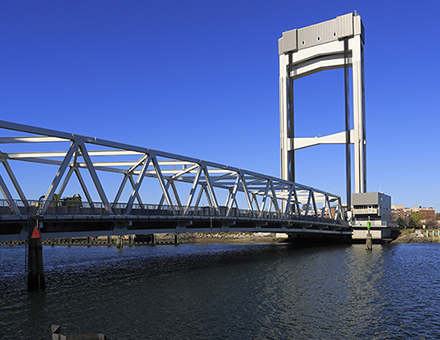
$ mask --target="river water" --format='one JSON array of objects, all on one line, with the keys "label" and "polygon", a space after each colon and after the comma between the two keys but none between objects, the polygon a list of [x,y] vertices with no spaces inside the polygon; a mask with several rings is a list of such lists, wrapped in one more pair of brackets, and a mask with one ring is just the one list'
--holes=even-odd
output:
[{"label": "river water", "polygon": [[104,333],[111,339],[431,339],[440,337],[440,243],[425,244],[373,245],[373,251],[366,251],[364,245],[345,245],[318,247],[302,247],[278,244],[256,245],[178,245],[125,247],[121,252],[112,247],[88,247],[45,246],[43,251],[47,288],[45,292],[27,293],[24,272],[24,246],[0,247],[0,339],[50,339],[50,324],[61,324],[63,334]]}]

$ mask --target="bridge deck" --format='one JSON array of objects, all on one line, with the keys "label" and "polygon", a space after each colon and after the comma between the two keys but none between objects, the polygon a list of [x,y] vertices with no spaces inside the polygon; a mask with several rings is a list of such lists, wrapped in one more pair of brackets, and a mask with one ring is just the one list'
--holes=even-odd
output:
[{"label": "bridge deck", "polygon": [[211,207],[205,207],[183,211],[173,211],[165,207],[150,205],[143,207],[136,206],[130,211],[130,215],[125,214],[125,205],[114,207],[112,215],[107,214],[105,208],[102,204],[95,203],[93,208],[87,205],[70,207],[54,206],[50,207],[44,216],[35,215],[39,208],[35,206],[20,207],[21,215],[8,214],[9,206],[0,207],[0,241],[25,240],[28,236],[29,231],[38,223],[43,238],[56,238],[82,236],[95,236],[136,234],[198,232],[221,231],[275,232],[294,233],[314,233],[351,235],[351,230],[344,221],[324,217],[289,215],[281,214],[274,212],[260,212],[234,209],[228,213],[227,207],[222,207],[218,210]]}]

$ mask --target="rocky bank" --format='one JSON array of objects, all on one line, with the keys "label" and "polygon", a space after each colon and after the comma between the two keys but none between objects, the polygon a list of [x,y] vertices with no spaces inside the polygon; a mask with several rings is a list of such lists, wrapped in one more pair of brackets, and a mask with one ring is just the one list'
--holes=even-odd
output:
[{"label": "rocky bank", "polygon": [[[390,243],[421,243],[440,242],[440,238],[438,236],[438,231],[429,231],[427,236],[425,231],[421,231],[417,230],[414,232],[410,233],[406,232],[401,234],[394,240]],[[434,236],[432,235],[435,234]]]}]

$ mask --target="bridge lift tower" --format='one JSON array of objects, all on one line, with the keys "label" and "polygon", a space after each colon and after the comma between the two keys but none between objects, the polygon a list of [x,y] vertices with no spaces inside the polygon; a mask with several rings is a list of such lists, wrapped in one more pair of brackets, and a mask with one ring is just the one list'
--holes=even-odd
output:
[{"label": "bridge lift tower", "polygon": [[[351,208],[351,169],[350,144],[354,144],[354,177],[355,193],[366,193],[366,140],[365,117],[365,96],[363,46],[365,41],[364,28],[360,17],[356,12],[340,16],[334,19],[309,26],[284,32],[279,40],[280,92],[280,123],[281,145],[281,178],[295,183],[295,150],[321,144],[346,144],[346,173],[347,207]],[[322,71],[339,68],[344,68],[345,92],[345,131],[327,136],[308,138],[294,138],[294,80]],[[349,91],[350,87],[349,74],[350,66],[352,70],[353,129],[350,129],[349,102]]]}]

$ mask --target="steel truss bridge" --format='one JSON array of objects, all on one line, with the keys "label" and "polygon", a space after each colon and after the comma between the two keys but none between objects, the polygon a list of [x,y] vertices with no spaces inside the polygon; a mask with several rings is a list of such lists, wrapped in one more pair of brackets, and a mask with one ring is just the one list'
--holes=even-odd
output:
[{"label": "steel truss bridge", "polygon": [[[0,160],[3,166],[0,170],[0,188],[4,198],[0,203],[0,241],[25,240],[37,224],[44,239],[53,238],[85,236],[222,231],[279,232],[295,234],[350,236],[352,231],[345,221],[345,214],[339,196],[317,189],[262,174],[208,161],[126,144],[4,121],[0,121]],[[72,187],[80,193],[82,200],[63,199],[63,195],[73,196]],[[39,194],[31,199],[26,195],[30,192]]]}]

